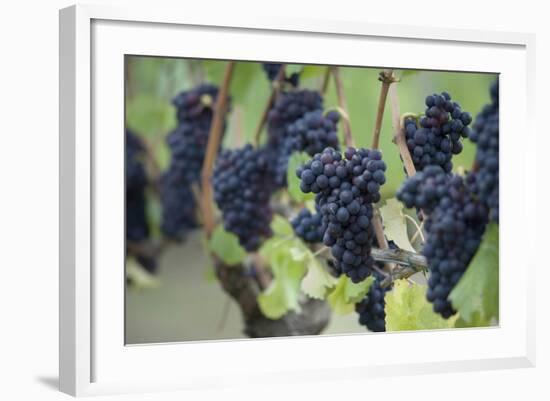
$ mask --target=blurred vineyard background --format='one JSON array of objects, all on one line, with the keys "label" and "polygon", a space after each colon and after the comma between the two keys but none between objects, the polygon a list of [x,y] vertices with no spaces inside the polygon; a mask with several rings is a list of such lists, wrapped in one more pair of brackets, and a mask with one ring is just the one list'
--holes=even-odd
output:
[{"label": "blurred vineyard background", "polygon": [[[126,290],[126,344],[142,343],[233,338],[243,338],[241,316],[237,305],[221,290],[215,278],[212,265],[203,248],[203,239],[199,229],[189,235],[184,243],[169,246],[159,259],[158,275],[149,276],[142,272],[133,260],[127,260],[127,269],[140,279]],[[146,140],[162,171],[169,165],[170,155],[164,139],[177,124],[175,109],[171,103],[172,97],[204,81],[220,85],[225,65],[222,61],[126,56],[126,126]],[[423,113],[425,95],[447,91],[467,111],[475,116],[490,99],[488,88],[495,78],[493,74],[406,70],[395,70],[396,75],[402,80],[398,84],[401,112]],[[230,91],[231,105],[223,147],[237,147],[251,141],[270,93],[271,86],[259,62],[237,62]],[[346,95],[352,131],[357,146],[368,147],[372,137],[380,87],[378,79],[380,68],[340,67]],[[388,165],[387,182],[382,189],[382,198],[391,198],[404,177],[401,161],[392,137],[391,113],[387,107],[383,122],[380,146]],[[364,332],[364,327],[359,325],[355,313],[344,316],[334,315],[324,334]],[[286,70],[302,69],[300,88],[320,89],[326,67],[289,65]],[[152,191],[147,194],[147,216],[153,237],[160,237],[161,210],[158,198]],[[463,152],[453,158],[454,169],[468,169],[473,163],[475,148],[470,141],[465,139]],[[330,82],[324,100],[325,110],[337,106],[334,84]]]}]

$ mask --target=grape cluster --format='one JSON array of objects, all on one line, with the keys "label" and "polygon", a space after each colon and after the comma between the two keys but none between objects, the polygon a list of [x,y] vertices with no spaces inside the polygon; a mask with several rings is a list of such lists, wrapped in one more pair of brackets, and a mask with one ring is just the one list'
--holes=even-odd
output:
[{"label": "grape cluster", "polygon": [[214,85],[202,84],[197,87],[179,94],[173,99],[173,103],[177,110],[177,117],[179,124],[167,137],[166,141],[171,153],[171,159],[169,167],[163,174],[160,182],[161,200],[163,211],[161,228],[164,234],[173,239],[181,240],[187,231],[197,226],[195,199],[192,192],[192,185],[198,185],[210,129],[213,111],[212,106],[219,91]]},{"label": "grape cluster", "polygon": [[274,171],[275,182],[278,187],[286,185],[286,176],[289,159],[293,152],[298,151],[306,152],[311,156],[321,152],[327,147],[338,148],[337,124],[340,118],[339,112],[331,111],[324,116],[322,110],[314,110],[316,111],[307,112],[303,117],[288,125],[284,136],[280,139],[277,147],[268,146],[275,159],[274,163],[275,173]]},{"label": "grape cluster", "polygon": [[187,91],[183,91],[173,98],[172,103],[176,108],[176,116],[179,123],[189,122],[193,125],[201,125],[204,127],[208,127],[212,118],[213,112],[212,107],[218,94],[219,90],[217,86],[208,83],[204,83]]},{"label": "grape cluster", "polygon": [[[448,299],[450,293],[462,276],[479,246],[488,220],[488,210],[485,204],[480,201],[476,193],[477,189],[476,174],[469,174],[465,177],[454,175],[448,175],[445,182],[441,179],[442,172],[433,175],[429,169],[408,179],[396,195],[399,199],[415,207],[425,206],[424,211],[430,212],[425,224],[426,240],[421,253],[427,258],[430,274],[428,285],[427,300],[433,303],[434,311],[447,318],[455,313]],[[411,181],[419,181],[414,186]]]},{"label": "grape cluster", "polygon": [[[126,128],[126,237],[127,241],[139,243],[146,240],[150,237],[150,232],[146,216],[146,196],[145,191],[148,181],[144,165],[142,160],[144,149],[142,143],[134,133]],[[153,257],[142,255],[137,255],[136,258],[139,264],[152,274],[157,270],[157,260]]]},{"label": "grape cluster", "polygon": [[497,80],[492,85],[490,89],[491,98],[492,102],[484,107],[482,111],[478,114],[474,123],[472,131],[470,135],[470,139],[477,144],[476,162],[477,166],[477,182],[480,198],[484,200],[490,209],[490,215],[492,220],[498,222],[499,218],[499,85]]},{"label": "grape cluster", "polygon": [[215,165],[213,183],[215,201],[222,213],[225,229],[235,234],[239,239],[240,244],[249,252],[256,251],[261,244],[263,239],[271,236],[270,222],[272,217],[272,211],[270,205],[270,198],[273,186],[268,154],[267,156],[265,149],[255,149],[249,143],[242,148],[222,150]]},{"label": "grape cluster", "polygon": [[323,241],[323,236],[326,228],[323,224],[323,220],[322,215],[318,212],[314,214],[310,212],[307,208],[303,208],[291,222],[293,228],[296,235],[301,238],[306,242],[311,243],[319,243]]},{"label": "grape cluster", "polygon": [[383,277],[379,274],[375,274],[375,279],[371,285],[367,294],[360,302],[355,305],[355,310],[359,317],[359,324],[366,326],[368,330],[375,332],[382,332],[386,331],[385,318],[385,294],[389,289],[389,287],[385,288],[380,287]]},{"label": "grape cluster", "polygon": [[451,176],[444,171],[441,167],[437,165],[428,166],[422,171],[407,179],[398,190],[396,194],[397,198],[402,201],[407,208],[411,208],[415,207],[422,210],[430,214],[437,205],[442,197],[447,193],[448,185]]},{"label": "grape cluster", "polygon": [[146,172],[141,157],[143,153],[143,147],[138,137],[131,131],[126,128],[126,228],[126,237],[128,241],[137,242],[143,241],[149,237],[149,229],[146,217],[146,205],[145,190],[147,183],[147,179]]},{"label": "grape cluster", "polygon": [[463,148],[460,138],[469,136],[471,130],[468,126],[472,120],[470,114],[462,111],[459,103],[451,101],[451,96],[446,92],[439,94],[428,95],[425,101],[426,106],[425,115],[417,122],[412,116],[404,119],[404,128],[407,145],[416,168],[419,172],[429,165],[439,165],[449,174],[452,170],[452,156],[460,153]]},{"label": "grape cluster", "polygon": [[[282,64],[278,63],[262,63],[262,67],[268,77],[269,81],[275,80],[278,74]],[[290,83],[293,87],[297,87],[299,84],[299,73],[295,72],[289,76],[285,76],[285,82]]]},{"label": "grape cluster", "polygon": [[308,112],[318,110],[322,110],[323,102],[322,98],[317,91],[306,90],[292,91],[280,92],[268,114],[267,124],[268,136],[268,145],[278,147],[284,140],[288,126],[304,116]]},{"label": "grape cluster", "polygon": [[161,229],[164,234],[173,239],[181,241],[184,237],[186,232],[197,227],[196,204],[194,196],[191,187],[190,181],[186,179],[185,175],[175,167],[171,167],[161,176],[160,187],[161,189],[160,198],[162,206],[162,220]]},{"label": "grape cluster", "polygon": [[326,227],[323,237],[323,243],[331,248],[331,252],[335,259],[335,269],[347,275],[355,283],[360,282],[370,275],[374,261],[370,253],[374,236],[371,223],[373,212],[372,204],[380,200],[380,187],[385,181],[386,166],[379,151],[375,150],[347,148],[343,155],[332,148],[327,148],[297,169],[296,174],[301,179],[300,188],[305,193],[316,193],[316,204],[323,218],[322,223]]}]

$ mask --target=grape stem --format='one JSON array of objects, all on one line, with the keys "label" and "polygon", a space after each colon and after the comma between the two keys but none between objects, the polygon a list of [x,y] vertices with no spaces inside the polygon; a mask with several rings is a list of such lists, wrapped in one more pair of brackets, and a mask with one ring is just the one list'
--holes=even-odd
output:
[{"label": "grape stem", "polygon": [[[371,149],[378,149],[380,140],[381,129],[387,96],[389,88],[393,82],[397,82],[392,69],[385,69],[379,73],[379,79],[382,83],[379,98]],[[377,208],[375,210],[375,217],[373,220],[373,226],[376,238],[379,245],[382,249],[388,249],[389,247],[384,231],[382,219]],[[391,263],[385,263],[385,270],[390,271],[396,267]]]},{"label": "grape stem", "polygon": [[381,129],[385,107],[386,102],[389,89],[392,83],[397,82],[392,69],[386,69],[381,71],[378,78],[382,83],[380,92],[378,105],[372,143],[372,149],[379,149],[379,144]]},{"label": "grape stem", "polygon": [[146,162],[149,167],[148,172],[149,172],[148,176],[151,186],[153,190],[156,195],[160,195],[160,182],[161,170],[158,162],[155,156],[155,153],[152,146],[149,141],[142,137],[137,137],[137,140],[140,142]]},{"label": "grape stem", "polygon": [[[346,115],[349,116],[346,98],[345,96],[343,83],[340,74],[339,68],[336,66],[330,66],[330,70],[334,79],[338,101],[339,108],[345,111]],[[351,127],[349,117],[344,119],[343,118],[344,141],[346,145],[352,147],[353,145],[353,139],[351,131]]]},{"label": "grape stem", "polygon": [[320,91],[323,96],[325,96],[328,89],[328,87],[330,80],[331,72],[331,68],[329,67],[327,67],[325,73],[323,77],[322,85],[321,86]]},{"label": "grape stem", "polygon": [[425,240],[425,239],[424,235],[422,231],[421,225],[419,225],[415,219],[408,215],[404,213],[402,215],[414,225],[416,229],[416,231],[411,240],[411,244],[419,235],[421,238],[421,240],[424,244]]},{"label": "grape stem", "polygon": [[397,146],[402,159],[408,176],[411,177],[416,174],[416,169],[407,145],[403,125],[404,118],[401,118],[398,94],[396,85],[390,85],[389,92],[390,102],[392,113],[392,124],[394,132],[394,137],[393,141]]},{"label": "grape stem", "polygon": [[228,62],[225,68],[223,81],[215,104],[205,157],[202,167],[201,177],[203,222],[204,228],[207,238],[209,238],[215,227],[213,204],[213,193],[211,179],[215,161],[220,144],[222,139],[224,123],[224,119],[227,109],[227,102],[229,89],[234,70],[235,62]]},{"label": "grape stem", "polygon": [[267,121],[270,109],[271,109],[283,85],[285,77],[286,65],[282,64],[275,79],[272,83],[272,89],[271,94],[265,107],[261,118],[254,135],[254,144],[257,146],[259,143],[261,133]]}]

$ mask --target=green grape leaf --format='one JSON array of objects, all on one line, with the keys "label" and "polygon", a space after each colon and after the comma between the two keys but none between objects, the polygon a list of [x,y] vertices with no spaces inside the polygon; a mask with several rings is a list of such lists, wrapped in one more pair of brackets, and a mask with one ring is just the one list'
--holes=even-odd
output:
[{"label": "green grape leaf", "polygon": [[461,319],[468,325],[475,324],[477,327],[491,324],[492,319],[498,321],[499,317],[499,233],[497,224],[493,223],[488,226],[481,244],[466,271],[458,283],[449,296],[453,306],[460,314]]},{"label": "green grape leaf", "polygon": [[289,159],[288,163],[287,172],[287,186],[288,192],[290,196],[294,201],[299,202],[303,202],[314,199],[314,194],[310,193],[306,194],[301,191],[300,186],[300,179],[296,175],[296,169],[307,161],[312,158],[306,153],[302,152],[294,152]]},{"label": "green grape leaf", "polygon": [[311,298],[320,299],[325,299],[329,291],[336,285],[337,281],[319,261],[308,248],[304,246],[307,250],[306,256],[307,268],[308,270],[301,283],[301,288],[303,292]]},{"label": "green grape leaf", "polygon": [[231,266],[236,265],[242,262],[246,256],[246,252],[240,245],[237,236],[226,231],[222,225],[218,225],[215,229],[208,243],[208,249],[212,252],[227,265]]},{"label": "green grape leaf", "polygon": [[278,319],[291,310],[298,312],[300,311],[299,299],[300,291],[300,284],[306,270],[304,261],[300,260],[294,260],[290,249],[295,246],[299,246],[292,239],[290,244],[283,244],[280,238],[275,237],[265,242],[259,251],[261,255],[271,268],[273,275],[273,279],[268,288],[258,295],[258,304],[263,314],[270,319]]},{"label": "green grape leaf", "polygon": [[338,280],[335,287],[328,296],[327,299],[334,312],[341,315],[347,314],[353,312],[355,304],[363,299],[368,292],[375,278],[370,277],[359,283],[353,283],[346,275],[341,275]]},{"label": "green grape leaf", "polygon": [[[255,89],[254,85],[258,82],[257,78],[260,77],[265,80],[261,66],[258,68],[258,63],[250,62],[236,62],[230,88],[231,104],[245,104],[249,93]],[[227,63],[219,60],[206,60],[201,62],[208,81],[217,85],[221,85],[224,75]]]},{"label": "green grape leaf", "polygon": [[161,284],[158,278],[148,272],[143,268],[132,258],[128,258],[126,262],[126,276],[128,280],[131,284],[131,287],[137,290],[151,289],[160,287]]},{"label": "green grape leaf", "polygon": [[384,225],[384,232],[389,240],[393,240],[399,248],[414,252],[416,252],[410,243],[408,236],[406,220],[402,205],[396,198],[386,199],[385,205],[380,208],[380,212]]},{"label": "green grape leaf", "polygon": [[145,94],[139,94],[127,100],[126,109],[126,123],[129,128],[147,136],[163,134],[175,127],[176,123],[174,110],[170,103],[163,98]]},{"label": "green grape leaf", "polygon": [[418,73],[420,71],[418,70],[412,69],[409,69],[405,70],[401,70],[398,75],[402,77],[409,77],[414,75]]},{"label": "green grape leaf", "polygon": [[271,224],[271,228],[275,236],[283,237],[292,236],[294,232],[292,227],[288,220],[279,215],[275,215],[272,220]]},{"label": "green grape leaf", "polygon": [[301,79],[305,79],[317,77],[322,76],[325,74],[328,67],[324,66],[314,65],[305,65],[302,69],[301,75]]},{"label": "green grape leaf", "polygon": [[286,64],[285,69],[285,73],[287,77],[291,76],[294,72],[295,73],[301,74],[304,68],[304,66],[300,64]]},{"label": "green grape leaf", "polygon": [[410,284],[405,280],[398,280],[394,282],[393,289],[385,294],[386,330],[389,331],[416,330],[439,329],[454,327],[456,316],[446,320],[439,315],[433,312],[432,306],[426,299],[427,286],[416,284]]}]

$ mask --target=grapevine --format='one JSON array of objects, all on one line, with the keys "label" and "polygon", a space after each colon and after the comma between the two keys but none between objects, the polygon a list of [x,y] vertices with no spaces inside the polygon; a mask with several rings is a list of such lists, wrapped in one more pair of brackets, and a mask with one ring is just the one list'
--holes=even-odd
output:
[{"label": "grapevine", "polygon": [[[490,87],[491,101],[481,109],[486,100],[472,98],[473,85],[462,91],[460,102],[477,111],[475,121],[446,90],[426,97],[424,114],[401,113],[397,93],[401,80],[416,79],[389,69],[371,71],[363,76],[344,66],[304,66],[298,74],[296,67],[278,63],[256,63],[254,68],[240,68],[241,62],[227,61],[223,71],[211,60],[192,63],[194,87],[182,91],[169,102],[173,92],[163,98],[169,110],[175,106],[177,124],[157,130],[169,134],[148,142],[126,131],[126,226],[127,252],[148,270],[155,271],[157,255],[167,247],[182,249],[194,243],[203,243],[208,262],[222,289],[237,303],[242,314],[243,333],[252,337],[322,333],[331,315],[356,313],[357,329],[376,332],[489,325],[498,324],[498,313],[487,307],[495,279],[479,267],[486,264],[498,270],[498,260],[488,263],[486,253],[494,252],[495,235],[498,248],[499,190],[499,107],[498,81]],[[190,81],[176,77],[186,69],[176,68],[171,88]],[[270,94],[260,105],[251,106],[266,89],[268,79]],[[384,112],[387,101],[391,111],[392,135]],[[425,87],[458,88],[436,80]],[[228,308],[226,304],[218,327],[223,330]],[[370,88],[377,83],[380,94],[369,94]],[[167,165],[162,175],[154,165]],[[180,262],[193,268],[193,259]],[[157,129],[142,130],[153,137]],[[156,257],[146,259],[148,247]]]}]

